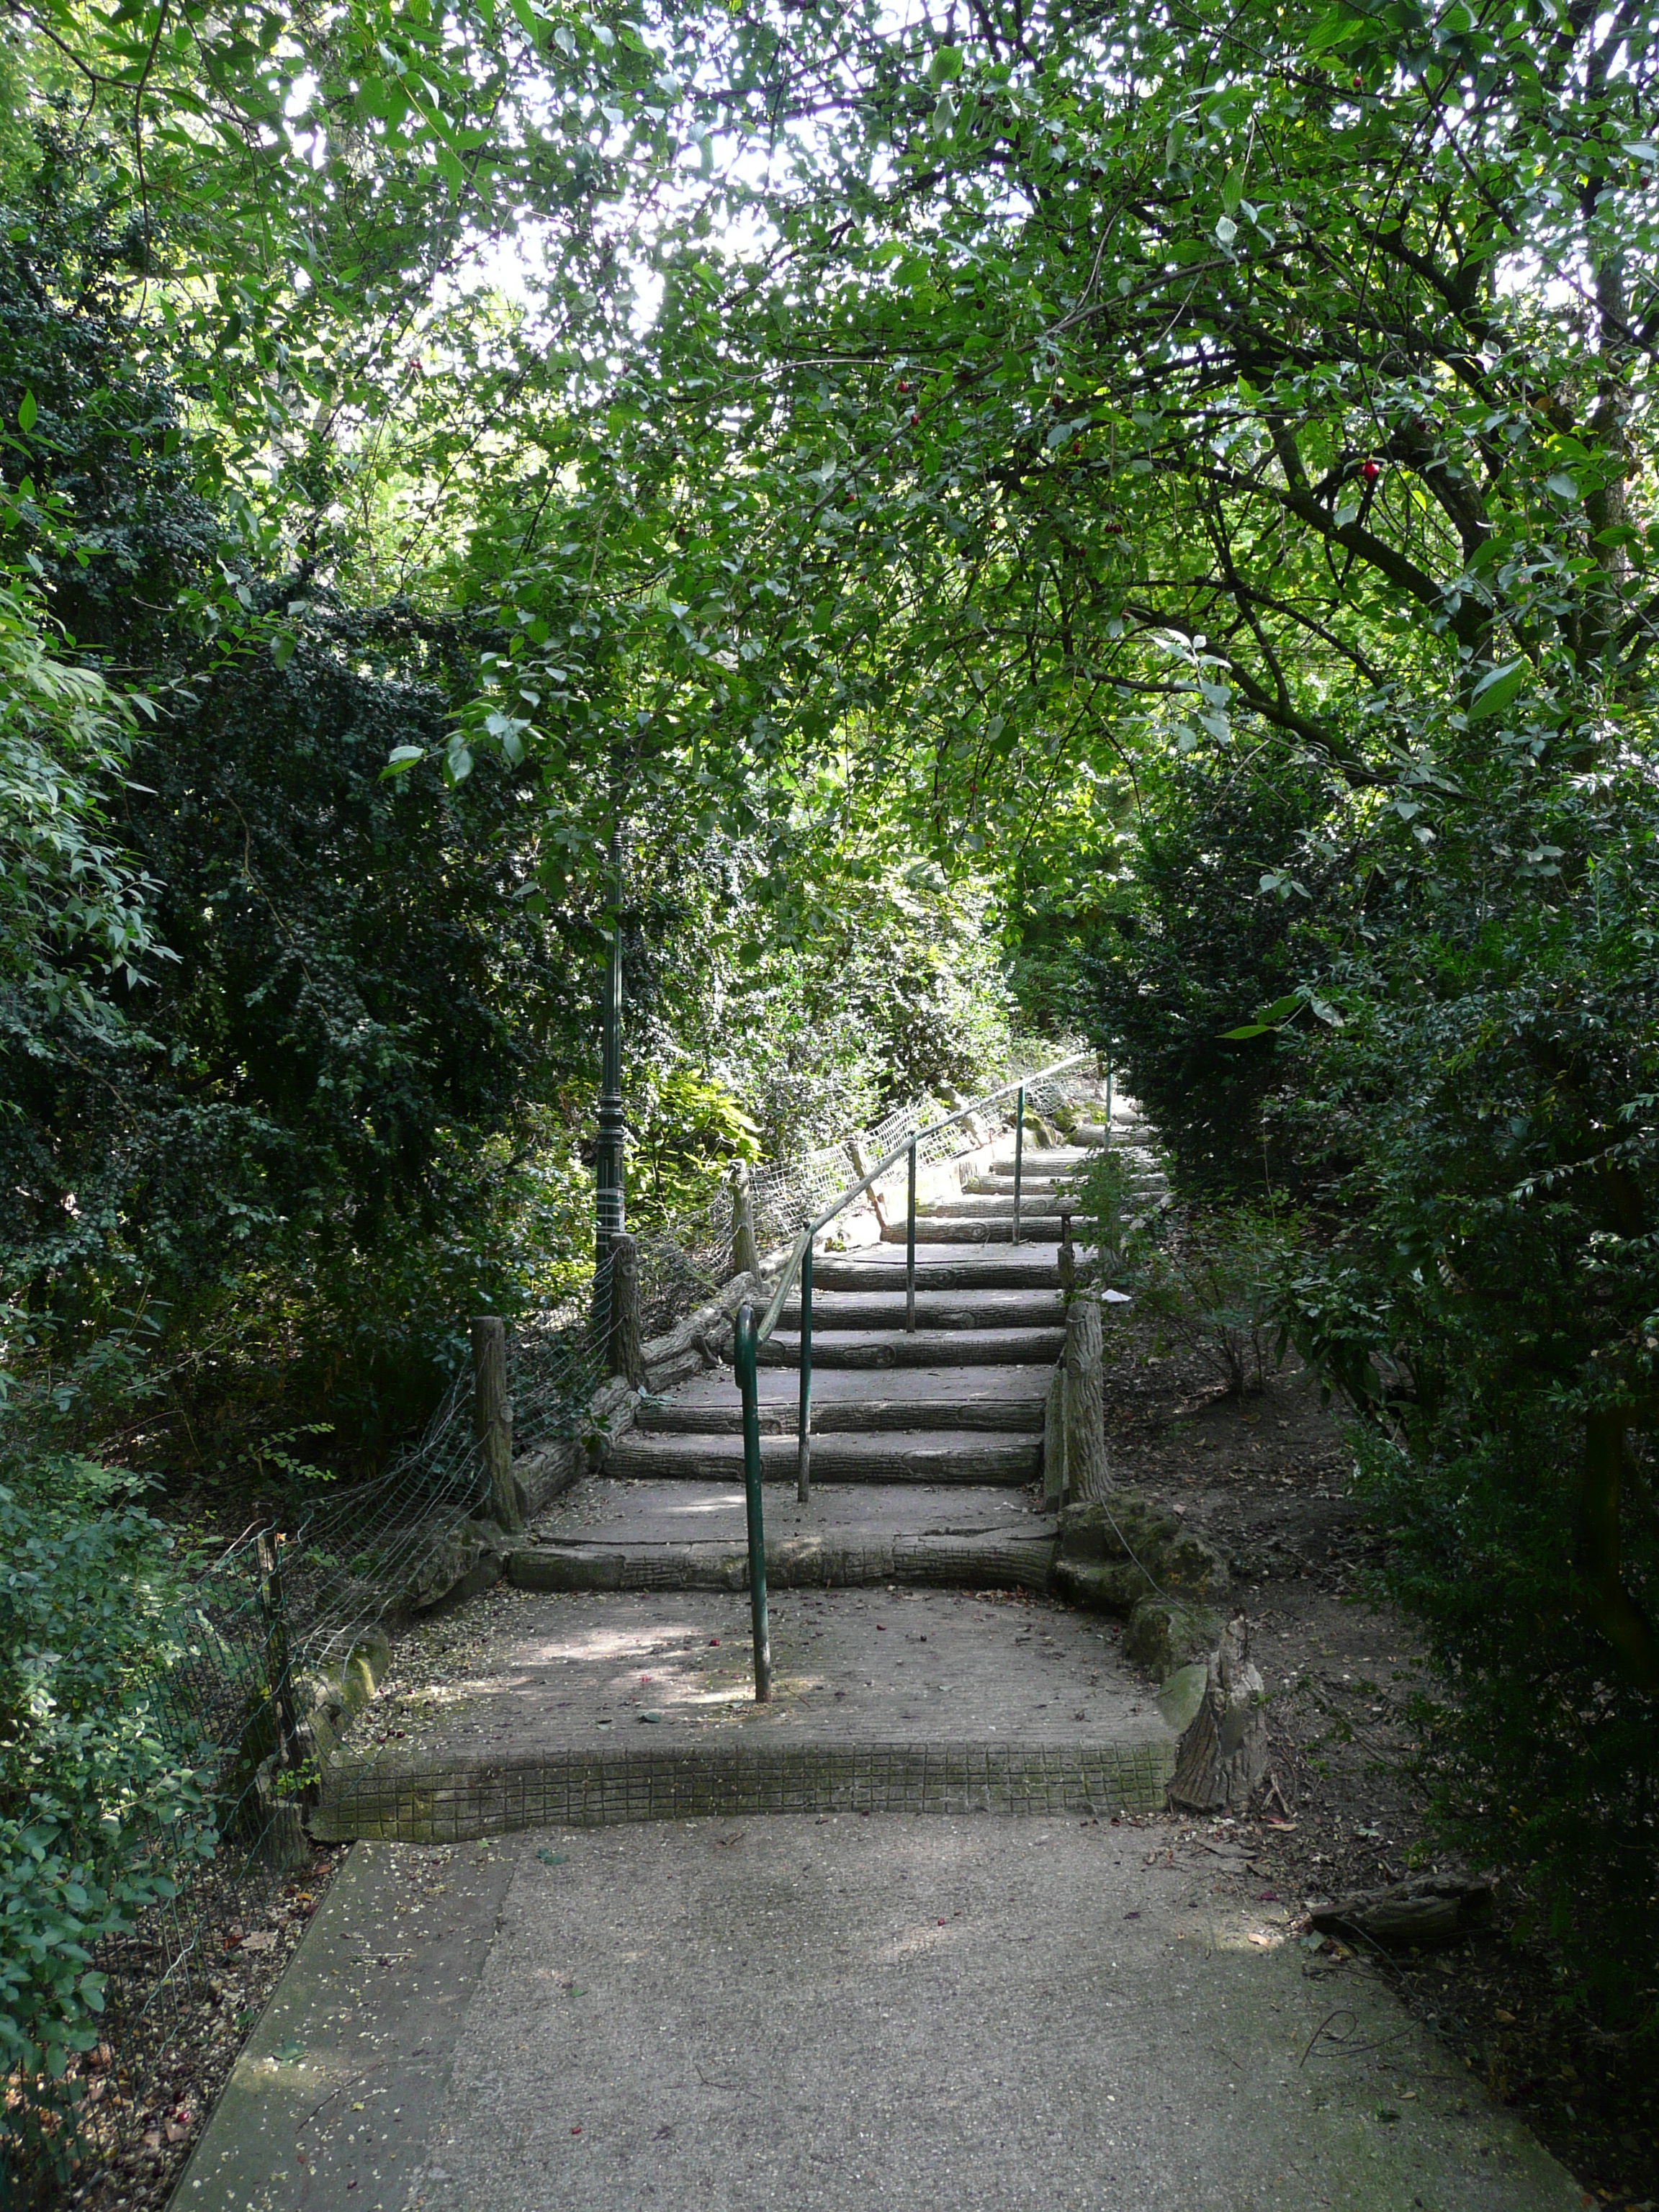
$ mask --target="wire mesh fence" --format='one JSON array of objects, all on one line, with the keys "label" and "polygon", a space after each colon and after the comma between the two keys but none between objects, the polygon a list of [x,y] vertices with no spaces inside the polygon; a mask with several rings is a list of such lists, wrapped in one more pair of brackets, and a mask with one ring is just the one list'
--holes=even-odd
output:
[{"label": "wire mesh fence", "polygon": [[[124,1847],[167,1872],[169,1894],[100,1940],[91,1966],[105,1978],[100,2046],[63,2081],[5,2084],[0,2212],[50,2201],[75,2166],[83,2179],[142,2132],[169,2124],[156,2091],[204,2001],[221,2006],[246,1934],[311,1866],[302,1817],[321,1755],[318,1725],[331,1686],[337,1700],[366,1639],[448,1588],[466,1531],[483,1532],[492,1495],[489,1471],[475,1427],[471,1376],[458,1375],[424,1429],[374,1479],[309,1504],[290,1525],[251,1528],[194,1579],[179,1658],[156,1674],[155,1709],[171,1740],[196,1768],[210,1810],[209,1849],[193,1857],[179,1835],[136,1820]],[[521,1455],[581,1441],[592,1426],[592,1402],[605,1376],[611,1280],[604,1265],[558,1306],[518,1316],[507,1337],[507,1374],[514,1450]],[[831,1146],[751,1169],[748,1188],[761,1252],[787,1245],[802,1224],[911,1133],[957,1110],[957,1101],[922,1098]],[[735,1197],[727,1188],[696,1214],[638,1238],[642,1336],[659,1336],[712,1297],[731,1276]],[[929,1166],[983,1146],[1012,1119],[1012,1098],[925,1136],[918,1155]],[[1085,1071],[1029,1087],[1028,1112],[1064,1112],[1090,1079]],[[1025,1056],[1026,1066],[1054,1057],[1053,1047]]]}]

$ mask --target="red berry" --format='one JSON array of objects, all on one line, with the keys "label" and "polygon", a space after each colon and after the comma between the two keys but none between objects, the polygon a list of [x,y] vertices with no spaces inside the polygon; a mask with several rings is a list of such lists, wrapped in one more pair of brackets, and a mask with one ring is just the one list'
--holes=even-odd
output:
[{"label": "red berry", "polygon": [[1369,483],[1374,482],[1381,473],[1379,465],[1373,459],[1368,459],[1362,464],[1361,473],[1365,482]]},{"label": "red berry", "polygon": [[897,390],[901,394],[908,393],[910,388],[908,382],[904,380],[900,380],[897,386]]},{"label": "red berry", "polygon": [[913,412],[910,418],[912,425],[919,425],[921,419],[919,412]]}]

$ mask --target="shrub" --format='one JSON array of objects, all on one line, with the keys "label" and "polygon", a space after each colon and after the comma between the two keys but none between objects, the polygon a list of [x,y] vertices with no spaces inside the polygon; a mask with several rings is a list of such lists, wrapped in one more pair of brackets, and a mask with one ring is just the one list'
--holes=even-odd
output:
[{"label": "shrub", "polygon": [[66,2078],[71,2057],[98,2040],[105,1986],[94,1959],[100,1941],[131,1926],[134,1914],[174,1894],[181,1871],[215,1847],[200,1747],[163,1707],[165,1675],[188,1651],[191,1623],[172,1543],[159,1523],[99,1468],[62,1458],[20,1469],[21,1484],[0,1488],[0,2074],[11,2090],[5,2120],[14,2165],[65,2158],[75,2092]]},{"label": "shrub", "polygon": [[[1240,1042],[1225,1035],[1291,989],[1305,972],[1311,925],[1343,898],[1342,855],[1329,838],[1310,834],[1345,814],[1346,797],[1313,769],[1297,766],[1269,779],[1194,761],[1176,764],[1140,830],[1133,870],[1112,887],[1103,915],[1078,954],[1074,1000],[1078,1025],[1115,1063],[1170,1148],[1187,1193],[1261,1189],[1265,1172],[1277,1187],[1301,1182],[1310,1164],[1304,1153],[1280,1146],[1267,1157],[1271,1131],[1261,1109],[1281,1080],[1274,1036]],[[1276,887],[1263,892],[1264,872]]]},{"label": "shrub", "polygon": [[1162,1340],[1177,1341],[1196,1354],[1236,1397],[1265,1389],[1269,1364],[1278,1364],[1272,1347],[1279,1333],[1278,1304],[1290,1243],[1282,1218],[1240,1204],[1230,1208],[1200,1208],[1176,1218],[1165,1242],[1152,1248],[1144,1265],[1138,1309],[1158,1322]]}]

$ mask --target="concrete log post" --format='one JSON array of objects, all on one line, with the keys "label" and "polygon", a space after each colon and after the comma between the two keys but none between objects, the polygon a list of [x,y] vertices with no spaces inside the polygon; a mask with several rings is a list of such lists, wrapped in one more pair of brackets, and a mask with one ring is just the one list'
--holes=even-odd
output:
[{"label": "concrete log post", "polygon": [[511,1407],[507,1392],[505,1325],[498,1317],[477,1316],[470,1322],[474,1377],[474,1431],[489,1478],[491,1516],[502,1529],[514,1533],[523,1526],[512,1471],[513,1452]]},{"label": "concrete log post", "polygon": [[1044,1416],[1042,1509],[1047,1512],[1058,1512],[1066,1502],[1066,1364],[1063,1358],[1055,1366],[1046,1398]]},{"label": "concrete log post", "polygon": [[646,1379],[641,1332],[641,1288],[637,1240],[630,1234],[623,1231],[611,1239],[611,1276],[607,1358],[608,1371],[639,1389]]},{"label": "concrete log post", "polygon": [[1076,1296],[1067,1311],[1065,1363],[1066,1377],[1066,1468],[1070,1503],[1103,1499],[1109,1489],[1103,1411],[1103,1349],[1100,1307],[1095,1297]]},{"label": "concrete log post", "polygon": [[733,1167],[730,1181],[732,1203],[732,1226],[731,1255],[731,1273],[733,1277],[756,1274],[758,1271],[758,1257],[752,1198],[747,1163],[739,1159]]}]

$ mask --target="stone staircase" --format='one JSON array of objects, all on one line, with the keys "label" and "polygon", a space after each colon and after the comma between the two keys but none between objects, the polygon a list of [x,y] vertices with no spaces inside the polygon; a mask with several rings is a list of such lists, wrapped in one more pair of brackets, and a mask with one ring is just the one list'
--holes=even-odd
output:
[{"label": "stone staircase", "polygon": [[[863,1482],[1030,1486],[1040,1478],[1045,1401],[1053,1367],[1064,1351],[1065,1315],[1058,1261],[1061,1192],[1108,1133],[1100,1122],[1081,1124],[1071,1146],[1024,1152],[1019,1243],[1013,1244],[1014,1141],[1006,1137],[982,1172],[967,1177],[959,1192],[917,1206],[915,1329],[906,1331],[905,1218],[885,1220],[877,1246],[815,1259],[813,1291],[813,1474],[815,1485]],[[635,1427],[613,1447],[608,1471],[620,1480],[739,1481],[743,1473],[740,1412],[732,1376],[723,1370],[638,1409]],[[763,1480],[793,1478],[798,1425],[800,1310],[798,1294],[786,1304],[777,1331],[761,1349],[760,1403]],[[1113,1138],[1136,1158],[1138,1185],[1150,1199],[1162,1188],[1138,1115],[1115,1116]]]},{"label": "stone staircase", "polygon": [[[1150,1696],[1098,1623],[1097,1582],[1110,1565],[1139,1581],[1111,1528],[1075,1526],[1041,1510],[1045,1407],[1066,1335],[1058,1250],[1063,1184],[1108,1133],[1098,1121],[1025,1152],[1019,1242],[1013,1242],[1012,1138],[931,1179],[934,1194],[918,1211],[915,1329],[905,1328],[905,1220],[888,1216],[878,1243],[814,1260],[812,1490],[806,1504],[795,1497],[800,1313],[793,1299],[763,1352],[758,1378],[768,1581],[773,1592],[773,1702],[755,1705],[750,1668],[740,1402],[732,1369],[720,1366],[637,1407],[635,1426],[613,1442],[604,1466],[543,1515],[508,1565],[527,1613],[502,1615],[498,1644],[477,1661],[465,1699],[334,1762],[313,1833],[440,1840],[555,1821],[581,1825],[719,1812],[857,1809],[1058,1814],[1074,1808],[1158,1809],[1182,1717]],[[1159,1188],[1139,1115],[1121,1101],[1110,1136],[1135,1156],[1139,1187],[1150,1202]],[[1138,1595],[1101,1586],[1121,1617]]]}]

